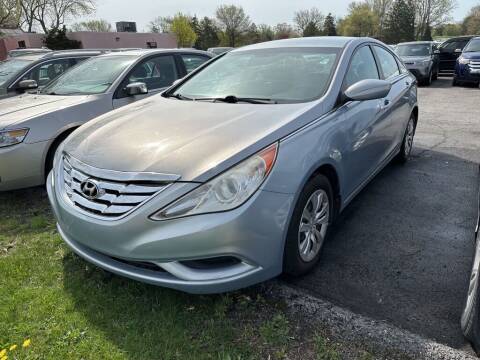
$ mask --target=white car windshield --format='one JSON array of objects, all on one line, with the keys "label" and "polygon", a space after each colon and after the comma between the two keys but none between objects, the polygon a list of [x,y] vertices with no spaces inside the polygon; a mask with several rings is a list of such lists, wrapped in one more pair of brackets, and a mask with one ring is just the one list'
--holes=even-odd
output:
[{"label": "white car windshield", "polygon": [[5,61],[0,62],[0,86],[1,86],[18,74],[29,65],[32,61],[28,60],[18,59],[10,59]]},{"label": "white car windshield", "polygon": [[341,49],[337,48],[293,48],[281,48],[235,51],[228,53],[203,69],[175,90],[173,94],[166,94],[181,99],[210,100],[214,101],[223,98],[236,99],[240,102],[244,100],[262,100],[277,103],[304,102],[313,100],[323,95],[328,86]]},{"label": "white car windshield", "polygon": [[136,56],[126,55],[117,55],[113,56],[105,56],[95,57],[85,61],[63,74],[42,90],[42,93],[53,95],[78,95],[99,94],[105,92],[128,66],[130,66],[137,58]]}]

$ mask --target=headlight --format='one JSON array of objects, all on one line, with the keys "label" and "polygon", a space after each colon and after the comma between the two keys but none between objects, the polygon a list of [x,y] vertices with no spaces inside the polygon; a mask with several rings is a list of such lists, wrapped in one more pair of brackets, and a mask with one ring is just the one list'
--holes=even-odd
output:
[{"label": "headlight", "polygon": [[246,202],[259,188],[272,169],[277,154],[278,144],[276,143],[254,155],[194,190],[158,212],[151,216],[153,220],[161,220],[201,214],[227,211],[236,208]]},{"label": "headlight", "polygon": [[421,63],[423,65],[429,65],[431,60],[429,59],[424,59],[426,60],[422,60]]},{"label": "headlight", "polygon": [[23,142],[28,132],[28,129],[17,129],[15,130],[10,130],[0,131],[0,147],[4,147],[14,145]]},{"label": "headlight", "polygon": [[465,65],[470,63],[470,59],[465,58],[461,57],[458,60],[460,64],[461,64]]}]

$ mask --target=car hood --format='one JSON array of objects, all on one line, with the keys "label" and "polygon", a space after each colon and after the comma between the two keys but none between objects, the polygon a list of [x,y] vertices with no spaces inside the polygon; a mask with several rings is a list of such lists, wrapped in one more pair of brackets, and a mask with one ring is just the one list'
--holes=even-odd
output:
[{"label": "car hood", "polygon": [[28,94],[17,96],[1,100],[0,103],[0,129],[2,129],[16,125],[20,122],[43,114],[63,109],[67,107],[87,101],[90,96],[63,96]]},{"label": "car hood", "polygon": [[402,61],[407,62],[419,62],[429,60],[431,60],[431,57],[429,56],[401,56]]},{"label": "car hood", "polygon": [[102,116],[80,128],[65,142],[64,151],[79,160],[93,167],[119,171],[142,172],[152,172],[179,175],[182,181],[195,181],[202,182],[249,156],[317,117],[323,112],[323,106],[308,104],[285,104],[273,105],[235,104],[183,101],[156,96]]},{"label": "car hood", "polygon": [[464,52],[463,54],[462,52],[462,57],[468,59],[480,59],[480,52]]}]

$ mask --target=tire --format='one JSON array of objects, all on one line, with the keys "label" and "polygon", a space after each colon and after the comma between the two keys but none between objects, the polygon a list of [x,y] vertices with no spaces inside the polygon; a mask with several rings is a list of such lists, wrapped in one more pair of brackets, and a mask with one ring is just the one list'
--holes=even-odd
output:
[{"label": "tire", "polygon": [[474,261],[474,265],[472,269],[467,299],[461,318],[461,327],[464,335],[471,343],[478,356],[480,353],[480,333],[479,314],[480,316],[479,307],[479,290],[480,292],[479,282],[478,263],[479,250],[477,243],[476,258]]},{"label": "tire", "polygon": [[45,162],[44,175],[44,180],[46,180],[49,174],[53,167],[54,156],[55,156],[56,151],[60,145],[74,130],[75,129],[73,129],[63,133],[57,137],[49,148]]},{"label": "tire", "polygon": [[[285,274],[293,276],[300,276],[309,272],[315,266],[319,259],[323,245],[329,233],[335,212],[333,191],[330,182],[325,176],[320,174],[308,181],[298,199],[293,212],[290,222],[284,251],[283,268]],[[313,213],[319,216],[317,222],[307,222]],[[314,210],[315,203],[320,204]]]},{"label": "tire", "polygon": [[432,80],[438,80],[438,69],[436,69],[433,74]]},{"label": "tire", "polygon": [[414,114],[411,114],[410,118],[407,125],[402,142],[399,154],[397,155],[396,159],[398,162],[403,164],[407,162],[410,157],[411,152],[413,147],[413,142],[416,130],[416,120]]},{"label": "tire", "polygon": [[425,86],[430,86],[432,84],[433,76],[433,70],[430,70],[428,77],[423,81],[425,82],[423,82]]},{"label": "tire", "polygon": [[458,86],[458,82],[456,78],[454,77],[452,81],[452,86],[454,87]]}]

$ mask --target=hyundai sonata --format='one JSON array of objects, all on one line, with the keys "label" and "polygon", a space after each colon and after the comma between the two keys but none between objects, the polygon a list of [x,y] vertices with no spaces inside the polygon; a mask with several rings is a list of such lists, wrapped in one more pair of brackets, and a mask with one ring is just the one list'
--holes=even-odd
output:
[{"label": "hyundai sonata", "polygon": [[78,255],[106,270],[137,280],[194,293],[222,292],[254,284],[284,272],[295,275],[305,274],[316,264],[333,221],[358,192],[393,158],[406,162],[411,150],[418,116],[416,81],[397,56],[383,43],[367,38],[320,37],[275,41],[236,49],[218,57],[158,96],[141,101],[131,106],[98,118],[76,131],[59,149],[48,182],[49,197],[58,221],[58,230],[65,241]]}]

